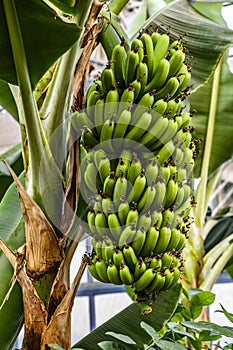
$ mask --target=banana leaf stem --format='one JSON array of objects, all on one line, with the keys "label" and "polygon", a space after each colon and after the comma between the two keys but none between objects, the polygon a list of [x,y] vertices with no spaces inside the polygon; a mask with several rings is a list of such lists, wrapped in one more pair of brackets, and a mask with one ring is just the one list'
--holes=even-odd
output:
[{"label": "banana leaf stem", "polygon": [[29,156],[30,167],[32,174],[32,178],[34,182],[38,181],[39,169],[39,163],[38,159],[40,159],[45,151],[46,139],[38,113],[37,107],[33,96],[29,72],[28,69],[26,54],[24,49],[24,45],[14,0],[3,0],[3,4],[9,33],[14,61],[23,107],[24,120],[26,129],[26,133],[28,138]]},{"label": "banana leaf stem", "polygon": [[197,203],[195,215],[195,219],[197,227],[202,231],[205,219],[206,209],[206,202],[207,189],[208,177],[208,173],[211,154],[214,133],[218,96],[219,85],[221,69],[221,60],[216,69],[214,74],[212,92],[211,97],[209,114],[207,130],[205,144],[204,152],[201,171],[201,177],[200,182],[197,189],[197,195],[196,197]]},{"label": "banana leaf stem", "polygon": [[130,0],[111,0],[109,4],[109,8],[111,11],[112,12],[117,15],[119,14],[129,1]]},{"label": "banana leaf stem", "polygon": [[86,1],[81,0],[79,1],[78,2],[77,9],[77,13],[75,17],[75,21],[77,26],[82,27],[83,27],[86,21],[90,9],[91,3],[92,5],[92,0],[84,0]]},{"label": "banana leaf stem", "polygon": [[233,252],[233,244],[231,243],[221,256],[220,256],[218,260],[214,265],[212,269],[208,272],[208,274],[201,285],[200,284],[200,289],[205,290],[211,290],[213,286],[221,272],[224,268],[227,262],[231,256]]}]

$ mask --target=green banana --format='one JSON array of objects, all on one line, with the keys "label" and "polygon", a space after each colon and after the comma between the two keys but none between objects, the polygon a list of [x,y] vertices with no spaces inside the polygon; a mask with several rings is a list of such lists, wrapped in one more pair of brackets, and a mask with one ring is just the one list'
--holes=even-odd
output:
[{"label": "green banana", "polygon": [[114,263],[110,262],[107,268],[107,276],[110,282],[111,283],[116,285],[120,285],[122,284],[122,280],[121,280],[119,275],[119,271],[117,267]]},{"label": "green banana", "polygon": [[128,285],[132,285],[134,281],[133,275],[132,275],[128,266],[124,264],[122,264],[119,270],[119,274],[123,284]]},{"label": "green banana", "polygon": [[119,103],[118,111],[118,115],[120,115],[126,108],[126,110],[133,105],[134,101],[134,96],[135,96],[134,92],[134,88],[130,85],[124,90],[121,96]]},{"label": "green banana", "polygon": [[155,228],[159,229],[161,227],[162,223],[163,217],[161,209],[157,210],[152,211],[151,216],[151,226],[155,226]]},{"label": "green banana", "polygon": [[165,252],[169,243],[171,236],[171,228],[169,227],[164,227],[164,226],[159,229],[159,237],[157,241],[156,245],[153,251],[155,255],[156,254],[159,254]]},{"label": "green banana", "polygon": [[123,251],[124,259],[129,267],[131,272],[133,273],[135,269],[135,266],[138,261],[137,257],[134,251],[134,250],[131,245],[125,244],[123,248]]},{"label": "green banana", "polygon": [[103,92],[103,90],[102,81],[98,79],[96,80],[91,84],[90,85],[86,93],[86,102],[92,92],[95,91],[99,92],[102,96]]},{"label": "green banana", "polygon": [[127,197],[127,192],[128,187],[127,180],[124,175],[125,174],[121,174],[121,175],[116,181],[113,193],[113,201],[116,207],[118,207],[121,201],[122,196],[125,197]]},{"label": "green banana", "polygon": [[171,100],[167,101],[167,105],[166,114],[167,118],[170,119],[176,116],[179,104],[178,106],[178,104],[175,99],[169,99]]},{"label": "green banana", "polygon": [[131,49],[132,51],[136,49],[137,50],[138,50],[140,60],[141,62],[144,56],[144,50],[143,43],[139,38],[135,38],[132,42],[131,45]]},{"label": "green banana", "polygon": [[105,194],[111,198],[113,198],[114,186],[115,188],[116,179],[114,175],[114,172],[111,172],[109,176],[107,176],[104,182],[103,186],[103,190],[104,194]]},{"label": "green banana", "polygon": [[155,186],[154,184],[150,185],[145,189],[145,190],[139,202],[138,203],[137,209],[141,212],[143,210],[144,212],[151,209],[156,195],[156,191]]},{"label": "green banana", "polygon": [[162,259],[161,258],[161,254],[154,256],[149,260],[151,260],[149,264],[149,268],[153,268],[157,270],[155,271],[161,271],[163,267]]},{"label": "green banana", "polygon": [[162,265],[163,267],[170,268],[172,264],[173,260],[173,254],[172,256],[171,252],[167,252],[169,251],[165,252],[164,252],[161,257]]},{"label": "green banana", "polygon": [[136,79],[140,81],[141,85],[141,89],[139,95],[136,97],[141,98],[144,93],[145,89],[148,79],[148,68],[146,62],[142,61],[143,62],[139,62],[139,63],[136,70]]},{"label": "green banana", "polygon": [[134,239],[131,245],[135,252],[136,256],[140,256],[140,254],[146,240],[147,235],[144,229],[139,229],[141,230],[137,230],[135,234]]},{"label": "green banana", "polygon": [[113,85],[116,84],[116,81],[114,72],[112,68],[113,65],[114,64],[109,62],[103,70],[101,74],[101,79],[104,92],[106,94],[111,90]]},{"label": "green banana", "polygon": [[172,250],[176,251],[177,249],[178,244],[180,240],[180,235],[181,235],[180,231],[177,228],[173,228],[172,227],[170,240],[167,247],[167,251],[172,251]]},{"label": "green banana", "polygon": [[88,162],[87,166],[84,173],[84,180],[85,184],[92,193],[93,194],[97,193],[99,189],[100,181],[98,173],[96,168],[94,162]]},{"label": "green banana", "polygon": [[173,282],[174,276],[173,269],[169,268],[171,269],[167,268],[169,269],[166,269],[164,273],[165,273],[165,282],[162,289],[165,290],[169,289],[171,286]]},{"label": "green banana", "polygon": [[163,165],[160,169],[160,174],[161,178],[163,178],[166,184],[167,184],[170,178],[171,173],[170,170],[169,162],[167,162],[165,161]]},{"label": "green banana", "polygon": [[92,91],[87,99],[86,104],[86,108],[89,118],[92,118],[93,110],[93,105],[94,107],[96,103],[101,97],[100,93],[97,91]]},{"label": "green banana", "polygon": [[124,159],[121,157],[118,162],[115,172],[115,174],[116,178],[120,177],[123,174],[126,178],[127,176],[128,168],[129,164],[129,160]]},{"label": "green banana", "polygon": [[173,222],[174,218],[174,211],[172,207],[168,207],[167,209],[163,211],[163,217],[162,226],[171,226]]},{"label": "green banana", "polygon": [[124,258],[123,252],[119,249],[117,247],[114,251],[113,256],[113,263],[118,267],[122,266],[121,265],[125,263]]},{"label": "green banana", "polygon": [[186,238],[185,234],[182,233],[181,232],[179,241],[176,247],[176,251],[178,252],[182,250],[185,246],[186,242]]},{"label": "green banana", "polygon": [[146,187],[146,177],[144,173],[145,172],[140,172],[142,173],[138,176],[137,177],[134,182],[133,185],[132,189],[129,195],[129,199],[131,202],[138,203]]},{"label": "green banana", "polygon": [[160,292],[162,290],[165,283],[165,278],[166,278],[164,273],[160,272],[158,272],[155,277],[152,283],[145,289],[146,293]]},{"label": "green banana", "polygon": [[97,232],[100,238],[105,236],[107,231],[108,231],[108,226],[106,218],[104,214],[105,213],[100,212],[95,215],[95,227]]},{"label": "green banana", "polygon": [[152,148],[157,143],[163,134],[166,129],[168,128],[169,122],[167,118],[165,117],[160,117],[151,127],[148,131],[148,132],[143,135],[139,142],[143,145],[150,149],[152,145]]},{"label": "green banana", "polygon": [[153,281],[155,278],[156,274],[156,270],[152,268],[150,268],[146,270],[138,280],[134,283],[134,287],[137,292],[139,292],[146,289]]},{"label": "green banana", "polygon": [[151,184],[156,182],[159,171],[159,169],[157,161],[154,159],[148,163],[145,170],[145,174],[147,181],[148,185],[150,186],[153,185]]},{"label": "green banana", "polygon": [[157,69],[161,60],[165,57],[168,49],[170,40],[168,35],[166,34],[162,34],[158,39],[155,46],[154,51],[154,55],[153,53],[154,59],[154,64],[152,73],[153,73],[152,77],[153,76]]},{"label": "green banana", "polygon": [[154,49],[156,45],[159,38],[160,38],[161,34],[157,31],[156,31],[152,33],[151,38],[153,43]]},{"label": "green banana", "polygon": [[114,239],[118,241],[119,238],[121,234],[122,230],[121,225],[119,221],[118,217],[116,213],[110,213],[108,216],[108,226],[111,233]]},{"label": "green banana", "polygon": [[175,201],[177,195],[178,189],[178,185],[177,181],[173,178],[171,178],[168,183],[167,186],[166,197],[165,204],[165,208],[171,208]]},{"label": "green banana", "polygon": [[113,138],[124,138],[126,132],[131,120],[131,109],[129,108],[124,110],[123,110],[120,115],[115,124],[114,132],[113,134]]},{"label": "green banana", "polygon": [[149,210],[147,213],[143,214],[140,215],[138,221],[137,225],[137,229],[141,230],[145,229],[144,230],[147,232],[151,225],[151,215]]},{"label": "green banana", "polygon": [[[144,134],[147,132],[152,120],[152,118],[151,109],[148,109],[147,111],[142,114],[140,119],[136,122],[132,128],[125,136],[126,139],[128,139],[138,142],[142,136]],[[134,116],[135,112],[133,115]]]},{"label": "green banana", "polygon": [[142,167],[140,159],[138,158],[136,153],[133,153],[133,158],[129,166],[127,176],[128,181],[130,181],[132,185],[133,184],[137,177],[141,174],[142,170]]},{"label": "green banana", "polygon": [[102,258],[107,264],[111,261],[112,261],[114,250],[115,247],[112,240],[107,236],[105,236],[102,245]]},{"label": "green banana", "polygon": [[132,223],[132,224],[129,225],[125,227],[121,234],[120,239],[119,237],[119,242],[118,244],[121,249],[125,244],[129,244],[134,241],[136,230],[136,225]]},{"label": "green banana", "polygon": [[157,209],[161,209],[161,207],[163,207],[166,195],[166,185],[164,181],[160,176],[158,179],[158,180],[155,185],[156,193],[153,205],[153,208]]},{"label": "green banana", "polygon": [[82,142],[88,150],[98,145],[99,143],[99,142],[95,137],[93,131],[95,129],[91,129],[84,127],[82,135]]},{"label": "green banana", "polygon": [[93,130],[95,126],[94,125],[85,112],[74,112],[72,115],[71,120],[73,128],[81,135],[81,131],[84,129],[88,129],[86,128]]},{"label": "green banana", "polygon": [[105,99],[104,114],[104,119],[105,121],[110,118],[116,116],[118,112],[119,96],[119,94],[115,85],[113,85],[112,89],[108,91],[108,92]]},{"label": "green banana", "polygon": [[142,83],[141,85],[142,78],[136,78],[130,85],[134,90],[134,100],[136,100],[140,93],[142,88]]},{"label": "green banana", "polygon": [[124,224],[128,225],[132,223],[134,223],[136,225],[138,220],[138,216],[139,214],[137,209],[136,208],[135,206],[134,208],[133,208],[130,210],[129,211],[126,218],[126,223]]},{"label": "green banana", "polygon": [[178,79],[176,78],[178,77],[171,77],[171,78],[167,80],[166,84],[159,90],[154,94],[154,99],[157,100],[163,98],[167,96],[170,98],[176,93],[178,89],[180,84]]},{"label": "green banana", "polygon": [[153,108],[152,107],[154,103],[154,97],[155,91],[151,91],[143,95],[140,99],[137,106],[134,111],[132,115],[132,119],[133,125],[137,124],[142,117],[142,114],[148,111],[149,108]]},{"label": "green banana", "polygon": [[98,170],[100,178],[102,183],[104,183],[105,179],[109,176],[111,171],[111,167],[110,162],[107,156],[103,158],[102,158],[99,163],[98,166]]},{"label": "green banana", "polygon": [[109,152],[109,150],[112,150],[112,143],[111,141],[114,130],[114,122],[113,118],[110,118],[105,121],[102,128],[100,136],[100,143],[102,147],[103,148],[107,151],[105,152]]},{"label": "green banana", "polygon": [[125,87],[125,83],[124,70],[126,58],[126,53],[124,45],[124,42],[122,42],[122,43],[115,46],[112,53],[112,58],[111,58],[116,82],[118,87],[123,90]]},{"label": "green banana", "polygon": [[136,72],[137,65],[138,65],[140,61],[139,58],[139,52],[138,54],[139,49],[137,48],[132,51],[131,51],[127,54],[125,66],[125,78],[126,86],[127,86],[135,80],[136,76],[135,72]]},{"label": "green banana", "polygon": [[156,112],[161,115],[164,115],[167,110],[168,103],[169,101],[168,102],[166,101],[162,98],[158,100],[154,103],[154,104],[152,108],[152,110]]},{"label": "green banana", "polygon": [[112,201],[110,197],[106,196],[107,195],[103,193],[102,196],[103,197],[102,200],[102,210],[106,217],[110,214],[108,213],[115,212],[115,209]]},{"label": "green banana", "polygon": [[153,227],[150,227],[146,235],[146,239],[144,245],[140,254],[143,257],[149,256],[154,250],[158,240],[159,236],[159,231],[156,227],[152,226]]},{"label": "green banana", "polygon": [[88,265],[88,269],[92,276],[97,280],[104,283],[106,282],[104,281],[103,280],[99,275],[96,270],[96,264],[91,262]]},{"label": "green banana", "polygon": [[146,266],[145,262],[144,262],[142,257],[139,257],[139,258],[136,264],[135,263],[134,276],[134,280],[137,281],[142,275],[146,270]]},{"label": "green banana", "polygon": [[110,282],[108,278],[107,271],[107,265],[103,259],[97,258],[96,263],[95,261],[95,266],[96,272],[99,277],[102,281],[104,283],[108,283]]},{"label": "green banana", "polygon": [[175,267],[173,270],[173,279],[170,285],[170,288],[176,284],[179,280],[181,276],[181,273],[179,268]]},{"label": "green banana", "polygon": [[104,112],[105,106],[104,104],[105,102],[103,98],[100,98],[96,103],[94,107],[94,123],[97,130],[100,135],[102,128],[103,123],[104,125]]},{"label": "green banana", "polygon": [[156,156],[156,157],[161,165],[163,164],[165,160],[169,159],[173,154],[175,150],[174,140],[170,140],[160,149]]},{"label": "green banana", "polygon": [[168,78],[175,76],[179,71],[181,67],[182,66],[185,59],[185,53],[181,50],[183,49],[177,49],[170,57],[169,62],[170,68]]},{"label": "green banana", "polygon": [[126,219],[130,210],[130,207],[128,202],[125,198],[125,196],[122,196],[120,199],[121,202],[118,207],[117,213],[120,223],[122,226],[126,224]]},{"label": "green banana", "polygon": [[145,56],[146,54],[146,61],[148,68],[148,77],[152,77],[153,76],[154,68],[154,50],[153,43],[152,39],[150,35],[146,33],[143,33],[140,38],[141,42],[142,40],[144,51]]},{"label": "green banana", "polygon": [[169,73],[170,65],[168,60],[164,58],[159,62],[159,63],[152,80],[147,84],[145,88],[144,93],[146,93],[153,90],[154,89],[158,90],[162,88],[165,84],[167,80]]},{"label": "green banana", "polygon": [[87,222],[89,226],[91,233],[94,234],[96,233],[95,222],[95,212],[90,210],[89,210],[87,214]]}]

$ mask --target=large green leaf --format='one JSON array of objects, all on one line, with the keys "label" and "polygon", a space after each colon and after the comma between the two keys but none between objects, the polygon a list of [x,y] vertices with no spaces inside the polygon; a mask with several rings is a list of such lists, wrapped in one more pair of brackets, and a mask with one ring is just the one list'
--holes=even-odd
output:
[{"label": "large green leaf", "polygon": [[75,346],[83,347],[84,349],[93,350],[97,350],[97,343],[107,340],[111,340],[111,338],[104,333],[109,331],[124,334],[133,339],[138,344],[148,343],[152,338],[141,328],[140,323],[143,321],[153,327],[157,331],[159,331],[172,315],[178,303],[181,291],[181,287],[178,283],[176,286],[169,290],[161,293],[154,302],[153,307],[153,312],[147,315],[141,315],[139,306],[135,303],[129,306],[112,318],[106,322],[76,344]]},{"label": "large green leaf", "polygon": [[6,109],[17,121],[18,119],[18,109],[15,100],[13,96],[10,88],[8,83],[4,81],[0,80],[0,105]]},{"label": "large green leaf", "polygon": [[[180,35],[184,36],[185,45],[189,52],[188,56],[190,57],[189,63],[192,64],[192,89],[194,90],[205,83],[213,72],[219,58],[233,40],[233,31],[220,24],[213,21],[204,16],[193,7],[185,0],[176,0],[178,1],[173,1],[149,19],[146,22],[141,29],[145,28],[151,33],[158,27],[165,32],[169,29],[171,40],[176,40]],[[211,6],[215,6],[215,4],[211,4]]]},{"label": "large green leaf", "polygon": [[[55,15],[54,11],[50,8],[41,0],[33,0],[27,1],[26,6],[24,0],[16,0],[15,4],[23,38],[29,69],[31,80],[33,87],[37,83],[40,78],[56,60],[76,42],[81,33],[81,28],[79,28],[73,24],[63,22],[60,18]],[[0,29],[1,33],[0,40],[0,52],[2,53],[0,59],[0,79],[4,80],[13,84],[17,84],[17,80],[7,26],[4,11],[3,3],[1,0],[0,5]]]},{"label": "large green leaf", "polygon": [[[25,242],[24,229],[24,224],[18,195],[15,184],[12,184],[6,193],[0,204],[0,220],[1,224],[0,231],[0,237],[7,243],[10,248],[14,250],[20,247]],[[8,350],[14,343],[23,323],[23,308],[21,290],[17,282],[11,291],[8,299],[0,310],[0,346],[1,350]],[[0,289],[0,305],[1,305],[8,292],[11,285],[13,274],[13,269],[4,254],[0,250],[0,274],[1,278]],[[21,182],[24,183],[24,173],[20,177]]]},{"label": "large green leaf", "polygon": [[[233,151],[233,116],[232,112],[233,90],[233,74],[230,72],[226,55],[225,55],[222,62],[221,70],[221,74],[218,95],[217,107],[214,131],[209,170],[209,174],[230,158],[232,157]],[[200,146],[200,152],[196,166],[195,175],[197,177],[199,176],[203,157],[203,151],[205,144],[207,126],[213,81],[211,79],[207,85],[201,88],[196,92],[190,96],[190,100],[191,108],[197,110],[192,120],[192,124],[196,128],[198,136],[203,139],[203,140]]]}]

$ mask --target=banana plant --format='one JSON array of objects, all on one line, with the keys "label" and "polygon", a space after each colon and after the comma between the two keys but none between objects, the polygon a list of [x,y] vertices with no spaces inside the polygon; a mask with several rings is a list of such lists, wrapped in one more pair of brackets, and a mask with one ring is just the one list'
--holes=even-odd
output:
[{"label": "banana plant", "polygon": [[[0,233],[1,260],[0,319],[1,349],[11,349],[23,323],[25,332],[23,344],[23,349],[44,349],[50,344],[56,344],[65,349],[70,348],[70,315],[74,298],[87,262],[84,258],[72,284],[69,281],[69,267],[75,250],[83,234],[83,228],[78,225],[75,215],[85,210],[85,206],[80,197],[79,166],[80,149],[70,130],[70,117],[73,111],[84,106],[85,78],[92,52],[100,42],[109,58],[114,47],[125,37],[127,47],[137,33],[133,30],[127,35],[119,24],[117,17],[128,1],[111,0],[107,6],[95,0],[84,1],[32,0],[27,4],[22,0],[2,0],[0,4],[1,32],[0,47],[3,54],[0,60],[0,103],[19,121],[22,139],[21,148],[23,164],[16,175],[11,167],[8,155],[3,155],[3,172],[13,178],[19,197],[16,192],[15,185],[11,185],[5,193],[0,206],[0,218],[4,221]],[[187,46],[192,56],[193,65],[192,94],[208,81],[212,75],[222,54],[233,40],[233,33],[223,25],[215,22],[183,0],[178,0],[167,4],[162,3],[156,8],[157,1],[149,1],[152,16],[142,23],[142,27],[152,31],[158,26],[163,32],[169,29],[171,38],[176,39],[187,32]],[[12,151],[14,161],[19,148]],[[179,297],[178,287],[174,300]],[[197,121],[196,126],[197,130],[201,124]],[[219,10],[219,5],[212,5]]]}]

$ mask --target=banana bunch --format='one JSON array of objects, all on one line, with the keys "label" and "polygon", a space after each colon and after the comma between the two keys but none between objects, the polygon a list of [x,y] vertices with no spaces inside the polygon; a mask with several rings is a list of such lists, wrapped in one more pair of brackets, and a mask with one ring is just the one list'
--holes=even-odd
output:
[{"label": "banana bunch", "polygon": [[123,284],[132,290],[135,298],[139,303],[144,314],[151,312],[151,305],[157,293],[172,287],[181,278],[183,265],[182,253],[192,220],[189,214],[194,201],[191,177],[197,152],[196,147],[197,141],[193,135],[194,130],[190,125],[192,114],[185,105],[185,100],[188,93],[187,85],[191,78],[190,69],[186,64],[186,51],[181,41],[170,42],[169,34],[161,34],[157,31],[150,35],[144,32],[132,42],[130,51],[126,52],[123,42],[114,48],[111,60],[103,70],[99,79],[90,86],[86,94],[86,111],[75,112],[72,117],[72,125],[79,134],[80,141],[87,151],[87,156],[81,161],[81,195],[89,205],[85,221],[85,228],[92,237],[93,250],[89,257],[89,270],[93,277],[104,283]]}]

